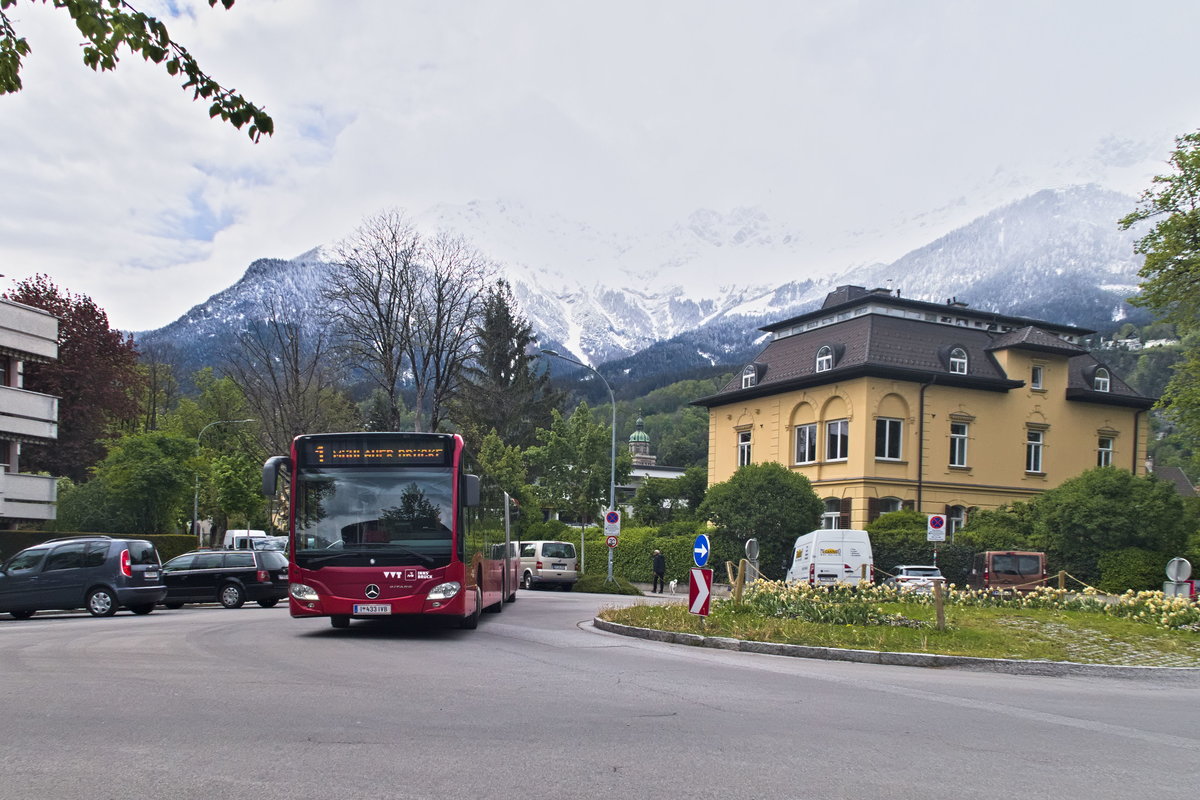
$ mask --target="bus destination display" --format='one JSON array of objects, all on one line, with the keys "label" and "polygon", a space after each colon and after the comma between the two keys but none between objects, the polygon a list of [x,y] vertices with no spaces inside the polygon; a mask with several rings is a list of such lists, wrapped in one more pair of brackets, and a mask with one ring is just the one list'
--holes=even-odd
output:
[{"label": "bus destination display", "polygon": [[440,443],[425,444],[392,440],[326,441],[304,441],[301,456],[303,463],[311,465],[430,465],[443,466],[448,464],[448,456],[445,446]]}]

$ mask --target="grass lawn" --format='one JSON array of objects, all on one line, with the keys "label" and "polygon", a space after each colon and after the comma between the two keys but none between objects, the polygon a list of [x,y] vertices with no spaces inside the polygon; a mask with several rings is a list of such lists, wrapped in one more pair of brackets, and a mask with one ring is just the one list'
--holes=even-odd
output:
[{"label": "grass lawn", "polygon": [[[1192,630],[1165,629],[1132,619],[1091,611],[1012,607],[945,606],[946,629],[940,632],[933,625],[935,611],[931,603],[874,602],[870,604],[895,624],[839,624],[828,622],[811,622],[785,615],[765,614],[746,605],[738,606],[731,601],[718,601],[707,619],[691,614],[681,605],[639,605],[602,611],[602,619],[631,626],[765,642],[866,650],[1143,666],[1200,667],[1200,634]],[[906,619],[925,627],[907,627]]]}]

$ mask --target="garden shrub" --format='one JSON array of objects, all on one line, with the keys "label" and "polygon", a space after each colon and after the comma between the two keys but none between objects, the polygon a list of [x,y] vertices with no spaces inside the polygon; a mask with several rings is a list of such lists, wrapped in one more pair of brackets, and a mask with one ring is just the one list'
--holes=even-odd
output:
[{"label": "garden shrub", "polygon": [[1135,546],[1107,552],[1100,556],[1097,563],[1100,573],[1100,579],[1096,588],[1108,593],[1119,594],[1128,590],[1139,591],[1161,588],[1165,578],[1165,566],[1171,557]]}]

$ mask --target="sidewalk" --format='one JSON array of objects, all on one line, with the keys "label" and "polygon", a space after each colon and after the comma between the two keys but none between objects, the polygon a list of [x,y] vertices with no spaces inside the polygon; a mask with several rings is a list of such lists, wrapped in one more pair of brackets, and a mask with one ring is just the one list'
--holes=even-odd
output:
[{"label": "sidewalk", "polygon": [[[673,593],[668,582],[668,587],[660,594],[651,593],[652,583],[631,582],[634,586],[641,590],[646,597],[664,600],[677,600],[681,602],[686,602],[689,594],[689,585],[685,582],[681,582],[676,585]],[[714,583],[712,594],[713,598],[723,598],[730,596],[731,588],[728,584]]]}]

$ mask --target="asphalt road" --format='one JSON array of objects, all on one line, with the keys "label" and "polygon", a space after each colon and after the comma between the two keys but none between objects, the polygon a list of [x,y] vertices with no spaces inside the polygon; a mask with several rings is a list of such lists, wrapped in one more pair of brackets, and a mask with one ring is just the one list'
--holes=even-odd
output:
[{"label": "asphalt road", "polygon": [[535,590],[470,632],[360,622],[336,632],[324,621],[293,621],[284,609],[196,607],[98,620],[79,614],[40,614],[28,621],[0,620],[0,799],[255,798],[697,798],[1160,798],[1194,794],[1200,780],[1200,682],[1025,676],[817,661],[661,644],[595,631],[588,622],[598,608],[625,599]]}]

